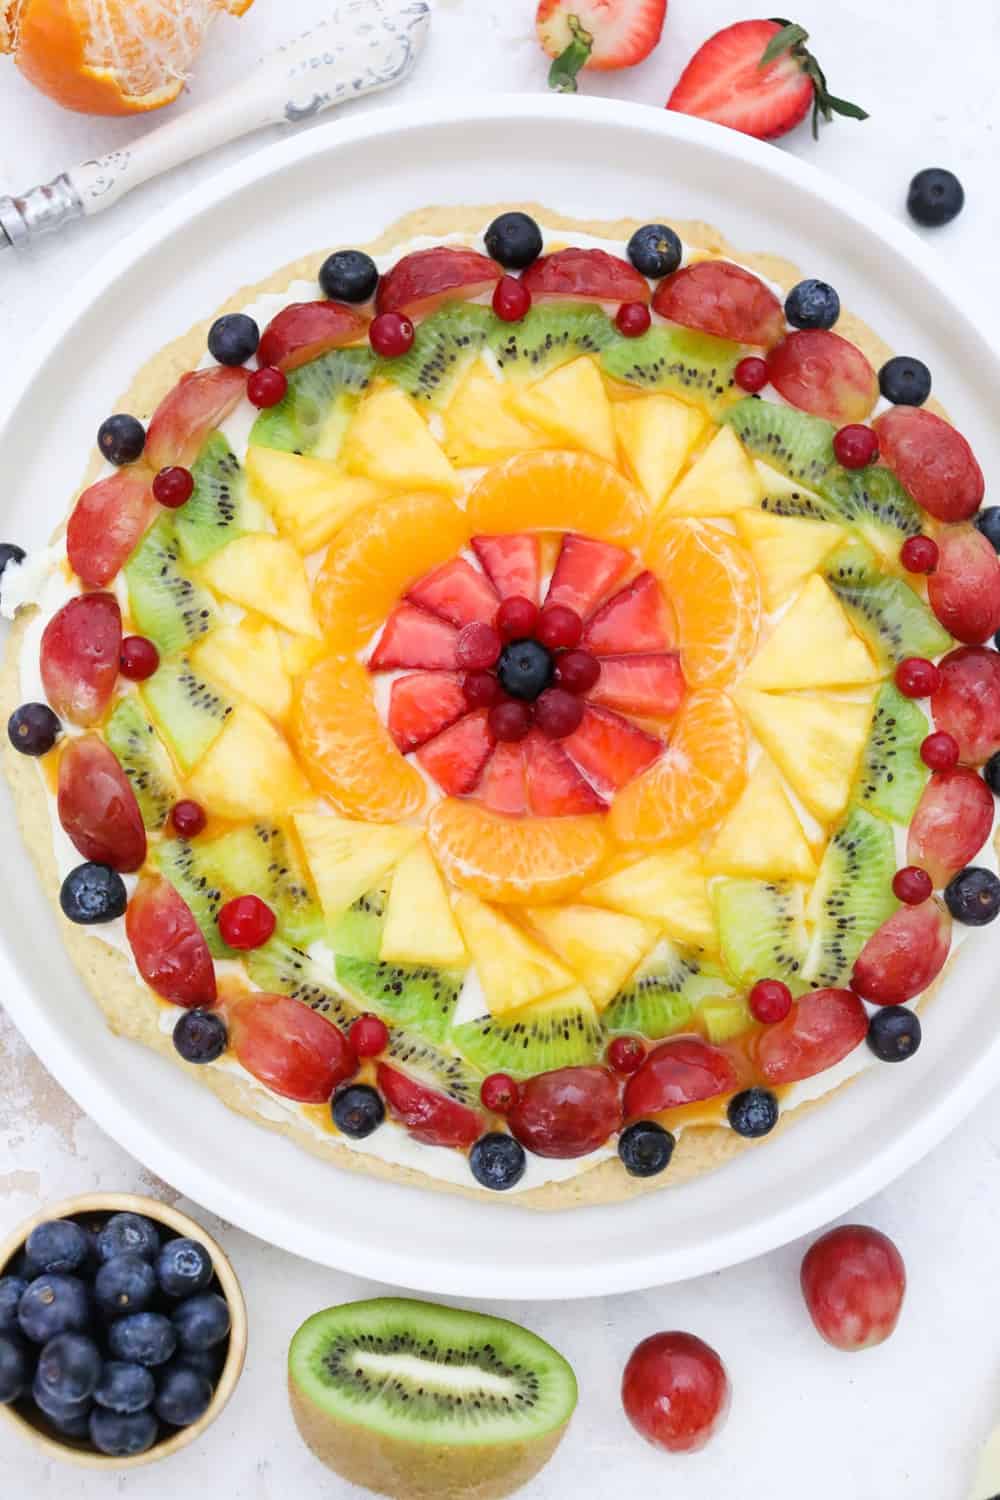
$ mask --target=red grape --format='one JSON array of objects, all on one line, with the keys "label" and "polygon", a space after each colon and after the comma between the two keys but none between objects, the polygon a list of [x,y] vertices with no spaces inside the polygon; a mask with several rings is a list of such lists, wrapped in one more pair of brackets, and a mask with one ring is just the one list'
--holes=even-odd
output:
[{"label": "red grape", "polygon": [[93,725],[102,717],[112,695],[119,670],[122,638],[121,614],[117,600],[109,593],[90,593],[75,597],[62,606],[47,624],[42,636],[40,652],[41,675],[48,701],[57,714],[79,725]]},{"label": "red grape", "polygon": [[793,1082],[813,1077],[839,1062],[864,1040],[868,1027],[867,1013],[858,996],[849,990],[829,988],[810,992],[795,1002],[786,1020],[768,1028],[757,1042],[757,1064],[764,1081],[773,1085]]},{"label": "red grape", "polygon": [[535,638],[549,649],[568,648],[577,645],[582,635],[582,621],[579,614],[569,606],[557,604],[549,604],[543,608],[535,630]]},{"label": "red grape", "polygon": [[872,424],[879,440],[882,461],[891,469],[916,502],[938,520],[954,522],[969,519],[979,507],[985,494],[984,477],[968,443],[951,424],[925,409],[899,405],[881,414]]},{"label": "red grape", "polygon": [[994,817],[994,798],[984,780],[973,769],[958,767],[936,773],[929,779],[908,830],[907,860],[926,869],[935,887],[943,887],[954,874],[971,862],[990,836]]},{"label": "red grape", "polygon": [[511,1132],[525,1147],[538,1155],[553,1158],[573,1158],[585,1155],[599,1148],[621,1124],[621,1114],[617,1085],[611,1073],[598,1066],[565,1067],[537,1075],[523,1084],[520,1095],[509,1117]]},{"label": "red grape", "polygon": [[67,554],[71,567],[84,583],[92,587],[103,588],[113,579],[133,551],[156,512],[148,471],[128,466],[90,486],[79,497],[67,525],[66,538]]},{"label": "red grape", "polygon": [[716,1351],[695,1336],[681,1332],[662,1332],[646,1338],[634,1349],[626,1365],[622,1383],[622,1403],[632,1426],[651,1444],[673,1453],[690,1453],[701,1449],[723,1426],[730,1408],[731,1386],[724,1366]]},{"label": "red grape", "polygon": [[496,627],[504,641],[527,638],[531,636],[539,617],[539,607],[531,600],[523,596],[516,595],[504,599],[497,610],[496,619]]},{"label": "red grape", "polygon": [[550,739],[562,739],[574,733],[583,720],[584,707],[580,698],[561,688],[549,688],[541,694],[535,704],[535,722],[540,730]]},{"label": "red grape", "polygon": [[771,383],[792,406],[825,418],[839,425],[864,422],[879,395],[877,375],[862,351],[831,330],[810,330],[792,331],[768,356],[768,370]]},{"label": "red grape", "polygon": [[73,844],[86,860],[110,866],[122,873],[138,870],[146,858],[147,840],[142,817],[131,785],[115,755],[95,733],[69,740],[60,758],[57,806],[60,823]]},{"label": "red grape", "polygon": [[598,658],[585,649],[575,649],[563,652],[557,659],[555,675],[558,684],[569,692],[576,694],[584,694],[590,691],[597,683],[601,675],[602,667]]},{"label": "red grape", "polygon": [[961,647],[943,658],[939,665],[940,683],[931,696],[931,710],[936,727],[951,734],[958,743],[961,761],[977,765],[983,764],[1000,746],[1000,653],[979,647]]},{"label": "red grape", "polygon": [[864,945],[855,963],[851,980],[852,988],[868,1002],[880,1005],[898,1004],[915,997],[925,990],[941,971],[950,951],[952,920],[947,908],[939,900],[929,900],[918,906],[903,906],[886,919]]},{"label": "red grape", "polygon": [[1000,560],[991,543],[975,528],[963,527],[943,531],[939,537],[939,560],[928,580],[928,597],[935,614],[947,631],[962,643],[975,645],[986,641],[1000,626]]},{"label": "red grape", "polygon": [[634,1119],[733,1092],[739,1087],[741,1080],[732,1060],[726,1052],[699,1039],[681,1038],[660,1044],[648,1054],[641,1068],[629,1079],[624,1096],[624,1114],[627,1119]]},{"label": "red grape", "polygon": [[377,1067],[377,1082],[392,1115],[407,1127],[411,1135],[425,1144],[463,1148],[471,1146],[485,1130],[486,1123],[482,1115],[451,1098],[381,1062]]},{"label": "red grape", "polygon": [[292,996],[254,992],[240,997],[231,1007],[229,1019],[231,1041],[240,1063],[256,1078],[278,1094],[301,1102],[322,1103],[328,1100],[337,1086],[353,1076],[357,1070],[357,1058],[341,1030]]},{"label": "red grape", "polygon": [[234,409],[245,393],[248,371],[241,367],[214,366],[203,370],[183,374],[177,384],[159,404],[148,427],[145,451],[146,462],[156,471],[175,465],[189,467],[197,457],[207,435],[219,426]]},{"label": "red grape", "polygon": [[126,914],[126,933],[142,978],[163,998],[187,1008],[213,1006],[217,997],[214,964],[207,944],[190,909],[172,885],[161,876],[142,878],[128,906]]},{"label": "red grape", "polygon": [[806,1253],[801,1266],[801,1288],[815,1328],[826,1341],[842,1351],[853,1352],[878,1345],[890,1337],[898,1321],[906,1290],[906,1269],[899,1251],[888,1237],[868,1226],[848,1225],[831,1230],[814,1243]]},{"label": "red grape", "polygon": [[757,346],[770,347],[783,337],[785,321],[781,304],[770,289],[754,274],[726,260],[706,260],[692,263],[660,282],[653,299],[653,307],[658,314],[674,322],[720,338]]}]

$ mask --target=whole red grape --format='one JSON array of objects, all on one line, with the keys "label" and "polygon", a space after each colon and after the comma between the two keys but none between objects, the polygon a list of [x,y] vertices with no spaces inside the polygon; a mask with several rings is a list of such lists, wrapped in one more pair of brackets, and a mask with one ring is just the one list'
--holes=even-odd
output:
[{"label": "whole red grape", "polygon": [[631,1424],[649,1443],[673,1453],[691,1453],[703,1448],[724,1423],[730,1407],[731,1389],[726,1369],[715,1350],[698,1338],[682,1331],[656,1333],[638,1344],[626,1364],[622,1384],[622,1403]]},{"label": "whole red grape", "polygon": [[809,1313],[818,1332],[829,1344],[850,1353],[877,1345],[887,1339],[896,1327],[906,1290],[905,1265],[897,1248],[887,1236],[868,1226],[846,1225],[828,1232],[812,1245],[801,1262],[801,1286]]}]

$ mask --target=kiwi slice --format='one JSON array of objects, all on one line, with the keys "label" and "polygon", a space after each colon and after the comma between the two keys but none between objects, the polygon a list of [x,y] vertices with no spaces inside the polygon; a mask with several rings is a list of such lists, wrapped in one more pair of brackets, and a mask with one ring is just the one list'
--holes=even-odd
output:
[{"label": "kiwi slice", "polygon": [[488,335],[498,321],[490,309],[479,304],[455,301],[446,303],[417,326],[413,344],[404,356],[381,362],[377,371],[414,397],[436,407],[444,405],[460,374],[484,346]]},{"label": "kiwi slice", "polygon": [[337,954],[336,963],[337,979],[353,997],[385,1019],[409,1026],[432,1041],[441,1041],[448,1033],[456,1003],[464,981],[462,971],[440,969],[430,966],[407,966]]},{"label": "kiwi slice", "polygon": [[371,961],[378,959],[384,915],[388,896],[388,888],[375,888],[359,898],[332,924],[329,935],[331,946],[337,955]]},{"label": "kiwi slice", "polygon": [[827,580],[832,586],[847,587],[877,582],[882,576],[877,556],[873,548],[859,535],[853,535],[839,545],[824,561],[822,570]]},{"label": "kiwi slice", "polygon": [[602,1018],[605,1030],[612,1034],[639,1034],[653,1041],[683,1028],[690,1022],[694,1007],[704,996],[729,994],[731,987],[719,970],[685,950],[663,943],[605,1008]]},{"label": "kiwi slice", "polygon": [[510,379],[535,379],[582,354],[598,354],[618,336],[610,320],[600,307],[588,303],[555,302],[538,304],[517,324],[507,324],[496,318],[488,344],[505,376]]},{"label": "kiwi slice", "polygon": [[[730,407],[721,418],[722,422],[731,427],[741,442],[752,454],[796,483],[812,489],[816,489],[836,465],[832,444],[835,429],[831,423],[790,407],[752,397],[745,397]],[[787,514],[814,514],[808,511],[789,510],[776,512]],[[828,519],[830,513],[820,508],[819,518]]]},{"label": "kiwi slice", "polygon": [[369,384],[375,364],[375,356],[368,347],[334,349],[288,373],[288,391],[281,401],[258,415],[250,435],[250,444],[325,458],[335,458],[360,395]]},{"label": "kiwi slice", "polygon": [[265,514],[247,497],[245,479],[242,469],[225,436],[217,431],[208,436],[192,469],[194,490],[188,502],[178,511],[174,522],[181,551],[185,561],[193,566],[201,563],[227,543],[248,532],[267,529]]},{"label": "kiwi slice", "polygon": [[849,525],[859,527],[889,559],[896,559],[902,544],[908,536],[919,534],[922,529],[921,512],[890,469],[876,465],[852,472],[836,466],[817,481],[817,488],[834,513],[834,517]]},{"label": "kiwi slice", "polygon": [[165,660],[142,687],[142,698],[160,733],[167,742],[183,770],[190,771],[215,740],[233,707],[222,691],[201,677],[185,657]]},{"label": "kiwi slice", "polygon": [[181,550],[174,517],[164,513],[152,526],[124,568],[134,629],[153,641],[162,657],[181,650],[206,634],[217,623],[213,595],[185,575],[180,566]]},{"label": "kiwi slice", "polygon": [[659,326],[652,328],[638,338],[616,337],[603,351],[602,362],[606,374],[614,379],[649,390],[658,390],[672,393],[704,408],[714,416],[723,410],[733,383],[733,372],[744,351],[739,345],[684,328]]},{"label": "kiwi slice", "polygon": [[799,982],[807,947],[802,886],[790,883],[726,877],[716,882],[711,892],[719,933],[721,955],[726,968],[739,988],[747,990],[758,980],[764,978],[781,979],[794,988],[801,988]]},{"label": "kiwi slice", "polygon": [[433,1045],[404,1028],[392,1027],[385,1057],[405,1072],[418,1078],[462,1104],[478,1108],[482,1074],[474,1071],[455,1053]]},{"label": "kiwi slice", "polygon": [[545,1464],[558,1444],[577,1402],[577,1384],[571,1367],[549,1344],[519,1325],[488,1315],[402,1298],[380,1298],[328,1308],[313,1315],[293,1334],[287,1359],[290,1406],[301,1436],[317,1458],[349,1483],[403,1500],[445,1500],[445,1496],[497,1500],[526,1484]]},{"label": "kiwi slice", "polygon": [[166,839],[158,844],[152,854],[153,861],[160,872],[175,888],[190,908],[214,958],[234,957],[233,952],[223,941],[219,933],[217,921],[219,911],[229,895],[213,877],[204,865],[200,849],[188,840]]},{"label": "kiwi slice", "polygon": [[179,795],[178,786],[170,760],[138,697],[130,695],[120,699],[105,726],[105,738],[109,747],[119,760],[135,794],[145,826],[151,830],[160,830]]},{"label": "kiwi slice", "polygon": [[261,822],[236,828],[204,847],[202,853],[206,865],[225,887],[237,892],[256,894],[275,911],[279,933],[293,943],[306,946],[324,934],[323,916],[313,893],[306,867],[293,842],[293,836],[279,825]]},{"label": "kiwi slice", "polygon": [[847,981],[860,948],[897,905],[890,886],[896,870],[894,835],[890,825],[864,808],[854,807],[828,844],[807,908],[814,935],[802,973],[816,987],[839,985]]},{"label": "kiwi slice", "polygon": [[920,745],[929,731],[927,719],[919,707],[900,693],[893,682],[884,683],[876,700],[870,733],[863,752],[851,799],[872,811],[901,823],[906,823],[912,818],[929,774],[920,756]]},{"label": "kiwi slice", "polygon": [[247,971],[251,980],[265,991],[283,993],[301,1001],[345,1031],[361,1012],[332,986],[325,971],[304,950],[276,935],[265,945],[246,955]]},{"label": "kiwi slice", "polygon": [[952,639],[917,593],[902,579],[886,575],[868,582],[843,583],[828,573],[828,580],[857,630],[867,641],[880,666],[887,671],[904,658],[913,656],[925,658],[940,656],[953,645]]},{"label": "kiwi slice", "polygon": [[511,1016],[485,1017],[453,1027],[451,1039],[464,1058],[486,1073],[501,1071],[522,1077],[562,1067],[593,1062],[601,1052],[603,1043],[602,1028],[592,1004],[575,997],[563,996],[521,1008]]}]

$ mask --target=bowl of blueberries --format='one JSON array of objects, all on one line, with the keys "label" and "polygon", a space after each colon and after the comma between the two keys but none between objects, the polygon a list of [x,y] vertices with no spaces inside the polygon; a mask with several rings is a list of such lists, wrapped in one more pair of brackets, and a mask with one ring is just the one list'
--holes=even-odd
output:
[{"label": "bowl of blueberries", "polygon": [[93,1467],[113,1469],[137,1466],[169,1455],[196,1439],[223,1410],[241,1375],[247,1343],[246,1308],[237,1278],[221,1247],[190,1217],[154,1199],[123,1194],[70,1198],[36,1214],[0,1244],[0,1415],[49,1455]]}]

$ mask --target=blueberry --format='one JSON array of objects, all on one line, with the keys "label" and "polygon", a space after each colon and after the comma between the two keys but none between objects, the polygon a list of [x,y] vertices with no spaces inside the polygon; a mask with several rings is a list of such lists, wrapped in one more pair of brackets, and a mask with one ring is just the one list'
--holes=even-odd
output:
[{"label": "blueberry", "polygon": [[152,1262],[160,1250],[160,1234],[156,1225],[147,1217],[130,1212],[121,1212],[110,1217],[99,1232],[97,1239],[98,1255],[103,1262],[123,1253],[133,1253]]},{"label": "blueberry", "polygon": [[484,1187],[498,1191],[505,1191],[514,1186],[523,1177],[526,1165],[525,1151],[518,1141],[510,1134],[503,1132],[489,1132],[478,1139],[471,1148],[469,1163],[473,1176]]},{"label": "blueberry", "polygon": [[208,348],[211,355],[219,364],[229,366],[240,366],[250,359],[257,350],[260,339],[260,330],[254,319],[246,314],[238,313],[223,315],[212,324],[208,337]]},{"label": "blueberry", "polygon": [[187,1010],[178,1018],[172,1034],[175,1048],[184,1061],[194,1064],[206,1064],[214,1061],[225,1052],[228,1045],[228,1030],[222,1017],[212,1012],[200,1009]]},{"label": "blueberry", "polygon": [[0,1404],[8,1404],[17,1400],[27,1387],[30,1376],[30,1363],[28,1355],[22,1343],[14,1337],[5,1334],[0,1336]]},{"label": "blueberry", "polygon": [[917,173],[910,182],[907,198],[907,208],[912,218],[923,227],[938,227],[951,221],[962,211],[965,199],[964,190],[958,178],[950,170],[939,168],[927,168]]},{"label": "blueberry", "polygon": [[101,1265],[97,1272],[94,1283],[95,1300],[102,1314],[110,1319],[147,1310],[156,1292],[157,1280],[153,1266],[141,1256],[133,1252],[126,1252],[110,1258]]},{"label": "blueberry", "polygon": [[920,1046],[922,1031],[920,1019],[914,1012],[903,1006],[891,1005],[882,1007],[875,1011],[870,1020],[867,1036],[867,1043],[872,1052],[883,1062],[897,1062],[905,1060],[914,1054]]},{"label": "blueberry", "polygon": [[662,224],[648,224],[635,231],[628,243],[627,255],[634,268],[643,275],[653,279],[660,279],[675,272],[681,264],[683,249],[681,241],[674,230]]},{"label": "blueberry", "polygon": [[137,1363],[110,1360],[104,1366],[94,1394],[94,1401],[100,1406],[120,1414],[133,1414],[151,1405],[155,1394],[155,1380],[149,1369]]},{"label": "blueberry", "polygon": [[46,1343],[39,1357],[36,1374],[36,1384],[53,1398],[66,1403],[82,1401],[93,1396],[101,1374],[102,1360],[97,1344],[90,1338],[78,1333],[63,1333]]},{"label": "blueberry", "polygon": [[329,299],[349,303],[364,303],[374,296],[379,280],[378,270],[373,259],[363,252],[355,250],[343,250],[332,253],[324,262],[320,269],[319,280],[324,296]]},{"label": "blueberry", "polygon": [[85,1403],[84,1408],[78,1413],[60,1416],[50,1415],[49,1420],[52,1427],[60,1438],[68,1438],[78,1441],[88,1440],[90,1433],[90,1413],[92,1409],[92,1403]]},{"label": "blueberry", "polygon": [[1000,912],[1000,879],[990,871],[981,867],[969,866],[957,874],[945,888],[943,897],[954,919],[966,925],[981,926],[992,922]]},{"label": "blueberry", "polygon": [[342,1089],[335,1094],[331,1102],[332,1117],[339,1130],[349,1138],[360,1139],[367,1137],[384,1122],[385,1108],[381,1097],[375,1089],[367,1085],[357,1084]]},{"label": "blueberry", "polygon": [[839,295],[834,288],[827,283],[815,278],[808,278],[796,284],[787,295],[784,306],[786,320],[794,327],[800,329],[831,329],[836,323],[840,315],[841,307]]},{"label": "blueberry", "polygon": [[18,1304],[29,1283],[27,1278],[13,1275],[7,1275],[0,1278],[0,1333],[19,1332],[19,1325],[17,1315]]},{"label": "blueberry", "polygon": [[1000,552],[1000,506],[991,506],[980,510],[974,518],[974,525],[987,539],[996,551]]},{"label": "blueberry", "polygon": [[995,795],[1000,796],[1000,751],[996,751],[987,761],[983,769],[983,775],[986,782]]},{"label": "blueberry", "polygon": [[497,666],[497,675],[503,689],[509,696],[526,701],[533,701],[551,684],[554,674],[554,664],[552,655],[544,646],[533,640],[527,639],[512,642],[503,648]]},{"label": "blueberry", "polygon": [[167,1243],[161,1250],[156,1262],[156,1277],[162,1290],[171,1297],[182,1297],[204,1290],[212,1281],[214,1270],[210,1255],[203,1245],[189,1238],[178,1238]]},{"label": "blueberry", "polygon": [[27,553],[20,546],[10,543],[0,543],[0,579],[1,579],[9,563],[21,564],[24,560]]},{"label": "blueberry", "polygon": [[776,1126],[779,1116],[779,1105],[776,1096],[768,1090],[760,1087],[753,1087],[736,1094],[730,1101],[727,1111],[729,1122],[735,1133],[748,1138],[757,1138],[767,1135]]},{"label": "blueberry", "polygon": [[111,921],[123,915],[127,906],[127,890],[119,873],[105,865],[88,862],[75,867],[65,878],[60,889],[60,905],[65,916],[78,925],[93,925]]},{"label": "blueberry", "polygon": [[165,1371],[161,1379],[155,1400],[155,1411],[162,1421],[178,1427],[187,1426],[199,1420],[212,1401],[213,1384],[203,1375],[192,1368],[175,1366]]},{"label": "blueberry", "polygon": [[21,706],[12,713],[8,721],[8,736],[13,748],[23,754],[35,757],[42,756],[52,749],[61,732],[61,721],[48,705],[39,703],[29,703]]},{"label": "blueberry", "polygon": [[79,1278],[46,1272],[31,1282],[21,1298],[18,1307],[18,1320],[23,1334],[35,1343],[44,1344],[61,1333],[70,1332],[84,1332],[90,1324],[90,1303],[87,1285]]},{"label": "blueberry", "polygon": [[146,1366],[156,1366],[165,1363],[175,1352],[177,1345],[177,1333],[170,1319],[160,1313],[141,1312],[126,1316],[112,1323],[108,1332],[108,1348],[113,1358]]},{"label": "blueberry", "polygon": [[907,356],[897,356],[887,361],[880,369],[878,375],[879,385],[882,396],[892,404],[918,407],[923,405],[930,395],[932,383],[930,369],[918,359]]},{"label": "blueberry", "polygon": [[221,1344],[206,1350],[183,1350],[177,1353],[165,1368],[167,1369],[184,1367],[193,1370],[206,1377],[214,1386],[226,1361],[227,1348]]},{"label": "blueberry", "polygon": [[90,1248],[89,1238],[85,1230],[72,1219],[59,1219],[44,1222],[36,1226],[29,1235],[26,1244],[29,1256],[42,1272],[73,1273],[80,1269],[87,1260]]},{"label": "blueberry", "polygon": [[97,439],[98,447],[106,460],[116,466],[123,466],[134,462],[140,458],[144,450],[146,439],[146,432],[141,422],[130,414],[115,414],[106,419],[99,428]]},{"label": "blueberry", "polygon": [[76,1422],[82,1417],[86,1417],[92,1408],[92,1398],[88,1396],[77,1400],[63,1398],[54,1394],[42,1384],[36,1371],[31,1393],[34,1404],[62,1430],[68,1425]]},{"label": "blueberry", "polygon": [[145,1410],[132,1414],[120,1414],[98,1406],[90,1414],[90,1435],[94,1446],[107,1455],[117,1457],[129,1457],[145,1452],[155,1443],[158,1433],[158,1422],[151,1411]]},{"label": "blueberry", "polygon": [[172,1318],[181,1350],[202,1350],[210,1348],[219,1343],[228,1335],[230,1327],[230,1317],[228,1305],[224,1298],[215,1293],[202,1293],[179,1303],[173,1311]]},{"label": "blueberry", "polygon": [[492,221],[484,234],[485,247],[489,256],[508,270],[524,269],[536,260],[542,253],[543,243],[541,231],[536,221],[523,212],[514,211],[502,214]]},{"label": "blueberry", "polygon": [[672,1133],[653,1121],[641,1120],[630,1125],[621,1132],[618,1143],[618,1154],[628,1173],[639,1178],[651,1177],[660,1173],[668,1166],[675,1148],[676,1140]]}]

